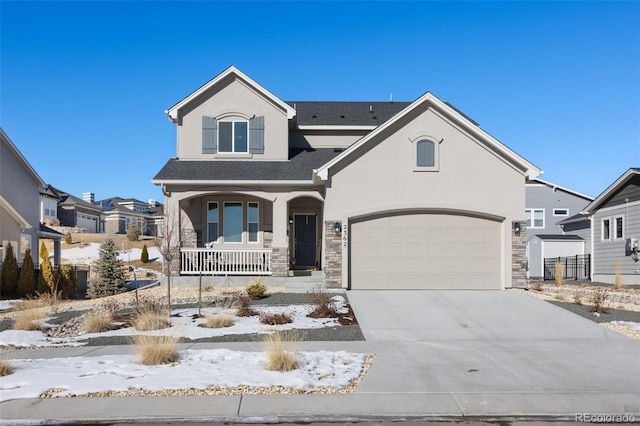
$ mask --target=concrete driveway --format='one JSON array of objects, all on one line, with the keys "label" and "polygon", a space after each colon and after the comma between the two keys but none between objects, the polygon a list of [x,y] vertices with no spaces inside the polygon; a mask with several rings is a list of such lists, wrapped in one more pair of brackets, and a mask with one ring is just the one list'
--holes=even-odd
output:
[{"label": "concrete driveway", "polygon": [[349,291],[348,296],[366,339],[376,350],[376,360],[356,393],[386,392],[392,399],[394,395],[430,400],[429,406],[442,415],[455,412],[467,415],[540,415],[567,416],[587,412],[617,413],[622,412],[640,414],[640,341],[631,339],[553,305],[525,294],[511,291]]}]

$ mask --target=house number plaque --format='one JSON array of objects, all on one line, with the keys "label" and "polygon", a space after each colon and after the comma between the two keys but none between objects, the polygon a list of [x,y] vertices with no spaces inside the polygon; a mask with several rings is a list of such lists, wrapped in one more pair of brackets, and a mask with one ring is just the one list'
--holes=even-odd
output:
[{"label": "house number plaque", "polygon": [[342,235],[342,243],[343,247],[347,247],[348,235],[348,231],[347,224],[343,224]]}]

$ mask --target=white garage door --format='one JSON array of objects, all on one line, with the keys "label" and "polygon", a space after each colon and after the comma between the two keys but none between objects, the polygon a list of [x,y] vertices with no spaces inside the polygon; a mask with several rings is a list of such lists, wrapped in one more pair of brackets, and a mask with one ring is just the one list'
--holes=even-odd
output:
[{"label": "white garage door", "polygon": [[468,216],[445,214],[405,214],[369,218],[352,224],[350,236],[350,281],[352,289],[499,289],[501,261],[500,222]]},{"label": "white garage door", "polygon": [[81,228],[85,228],[89,233],[93,233],[97,232],[97,219],[92,217],[80,214],[78,214],[77,221],[77,226]]}]

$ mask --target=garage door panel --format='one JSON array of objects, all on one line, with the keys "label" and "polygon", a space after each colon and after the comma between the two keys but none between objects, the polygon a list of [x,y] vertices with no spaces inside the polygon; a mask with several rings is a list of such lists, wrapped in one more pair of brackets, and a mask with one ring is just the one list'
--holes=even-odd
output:
[{"label": "garage door panel", "polygon": [[403,289],[500,288],[500,261],[501,247],[499,222],[469,216],[425,213],[377,217],[351,224],[350,260],[351,264],[351,287],[355,289],[375,288],[380,289],[394,288]]}]

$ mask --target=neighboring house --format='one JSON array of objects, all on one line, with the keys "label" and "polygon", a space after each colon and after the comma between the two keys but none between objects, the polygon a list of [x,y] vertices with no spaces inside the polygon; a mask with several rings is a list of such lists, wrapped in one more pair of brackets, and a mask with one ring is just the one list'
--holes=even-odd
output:
[{"label": "neighboring house", "polygon": [[81,230],[88,233],[100,233],[105,232],[104,225],[104,213],[102,207],[97,205],[92,204],[92,202],[84,200],[60,190],[56,190],[60,196],[57,213],[60,226],[74,228]]},{"label": "neighboring house", "polygon": [[39,239],[54,239],[54,255],[52,264],[60,265],[60,240],[65,236],[41,224],[41,192],[46,190],[46,184],[2,129],[0,127],[0,245],[0,261],[3,261],[6,253],[5,248],[10,241],[19,264],[23,261],[27,248],[31,249],[31,256],[35,264],[39,265]]},{"label": "neighboring house", "polygon": [[47,185],[40,190],[40,222],[46,226],[55,226],[59,225],[59,221],[57,217],[57,205],[61,198],[57,190],[50,185]]},{"label": "neighboring house", "polygon": [[525,202],[527,219],[527,256],[529,268],[528,274],[530,278],[544,278],[544,259],[582,255],[590,253],[590,220],[580,213],[586,205],[593,201],[593,197],[583,194],[541,179],[537,178],[526,182],[526,198]]},{"label": "neighboring house", "polygon": [[624,284],[640,285],[640,264],[637,250],[640,239],[640,168],[632,168],[627,171],[589,204],[585,208],[583,212],[591,218],[592,226],[591,231],[593,260],[592,267],[593,282],[615,283],[615,273],[619,273]]},{"label": "neighboring house", "polygon": [[288,276],[291,269],[315,269],[323,271],[326,286],[353,289],[499,289],[525,284],[525,180],[535,179],[542,171],[481,129],[478,124],[428,92],[412,103],[372,102],[284,102],[232,66],[166,111],[171,121],[177,125],[177,152],[151,181],[163,188],[168,220],[164,231],[180,230],[181,259],[178,267],[181,274],[271,275],[277,278]]},{"label": "neighboring house", "polygon": [[144,202],[133,198],[125,199],[118,197],[114,197],[96,202],[95,203],[103,208],[105,217],[105,229],[107,233],[118,234],[126,233],[132,221],[136,221],[136,224],[141,235],[149,235],[154,236],[158,235],[159,224],[162,224],[163,210],[163,205],[150,198],[148,202]]}]

